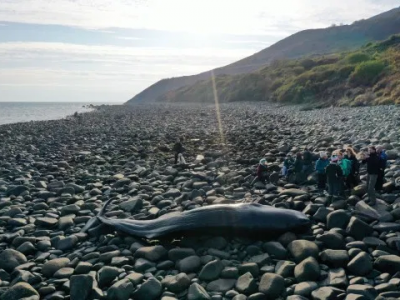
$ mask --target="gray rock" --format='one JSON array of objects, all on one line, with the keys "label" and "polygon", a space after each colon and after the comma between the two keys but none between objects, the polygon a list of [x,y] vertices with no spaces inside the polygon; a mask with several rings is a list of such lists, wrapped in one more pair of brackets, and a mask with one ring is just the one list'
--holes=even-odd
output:
[{"label": "gray rock", "polygon": [[4,269],[6,271],[11,273],[18,266],[27,262],[27,259],[24,254],[18,251],[11,249],[5,249],[7,250],[3,250],[0,254],[0,269]]},{"label": "gray rock", "polygon": [[98,283],[100,287],[107,286],[116,278],[119,274],[120,273],[118,268],[109,266],[103,266],[98,272],[97,277]]},{"label": "gray rock", "polygon": [[220,292],[224,293],[233,288],[236,282],[236,280],[234,279],[218,279],[207,284],[206,290],[212,292]]},{"label": "gray rock", "polygon": [[296,264],[290,261],[278,261],[275,268],[275,273],[285,278],[294,276],[294,270],[296,266]]},{"label": "gray rock", "polygon": [[327,215],[327,227],[328,229],[337,228],[345,229],[347,226],[350,220],[350,214],[346,211],[341,209],[332,212]]},{"label": "gray rock", "polygon": [[77,244],[79,240],[77,236],[76,235],[72,235],[58,241],[57,245],[57,249],[60,250],[64,251],[73,249]]},{"label": "gray rock", "polygon": [[198,283],[194,283],[190,285],[188,292],[188,300],[210,300],[211,298],[204,288],[200,285]]},{"label": "gray rock", "polygon": [[56,258],[45,263],[42,268],[42,274],[47,277],[49,278],[50,277],[56,272],[60,269],[67,266],[70,262],[71,261],[67,258]]},{"label": "gray rock", "polygon": [[24,299],[35,300],[39,300],[39,293],[29,284],[24,282],[20,282],[9,288],[0,296],[0,300],[17,300]]},{"label": "gray rock", "polygon": [[134,289],[134,288],[133,284],[128,280],[125,279],[118,281],[115,283],[108,289],[107,294],[107,299],[110,300],[127,300],[131,297],[130,296]]},{"label": "gray rock", "polygon": [[284,292],[285,288],[285,282],[283,277],[279,275],[271,273],[265,273],[261,278],[259,285],[259,292],[263,293],[264,294],[273,299],[277,298]]},{"label": "gray rock", "polygon": [[168,258],[173,261],[175,262],[183,259],[190,256],[194,256],[196,254],[194,250],[190,248],[174,248],[168,251]]},{"label": "gray rock", "polygon": [[346,274],[345,270],[342,268],[339,268],[335,269],[331,269],[329,270],[327,278],[321,283],[321,285],[326,286],[331,286],[339,288],[343,288],[347,287],[348,283],[349,283]]},{"label": "gray rock", "polygon": [[376,298],[377,294],[377,293],[373,287],[369,285],[350,285],[347,289],[347,293],[350,294],[356,294],[364,296],[364,299],[370,300],[374,300]]},{"label": "gray rock", "polygon": [[156,279],[157,278],[152,277],[145,282],[133,293],[132,297],[133,299],[142,300],[152,300],[159,299],[162,293],[162,286],[161,282]]},{"label": "gray rock", "polygon": [[281,243],[277,242],[268,242],[263,244],[263,249],[272,257],[276,259],[284,259],[287,257],[288,253],[287,251]]},{"label": "gray rock", "polygon": [[177,267],[181,272],[186,273],[190,273],[195,272],[200,268],[201,264],[200,258],[197,256],[190,256],[181,260],[177,263]]},{"label": "gray rock", "polygon": [[312,256],[310,257],[318,258],[319,253],[319,249],[317,245],[313,242],[306,240],[295,240],[288,245],[288,249],[291,255],[292,255],[296,262],[300,262],[306,258]]},{"label": "gray rock", "polygon": [[310,297],[312,292],[313,291],[317,289],[318,289],[318,285],[316,282],[312,282],[302,282],[298,284],[297,283],[294,290],[294,294],[297,295],[308,297]]},{"label": "gray rock", "polygon": [[248,272],[239,277],[236,283],[236,290],[246,295],[249,295],[257,291],[257,285],[256,281],[250,272]]},{"label": "gray rock", "polygon": [[396,255],[384,255],[377,258],[374,263],[375,268],[383,272],[388,272],[392,274],[397,273],[395,272],[400,272],[400,257]]},{"label": "gray rock", "polygon": [[312,297],[313,300],[334,300],[338,299],[338,296],[343,293],[343,291],[339,289],[332,287],[321,287],[311,293]]},{"label": "gray rock", "polygon": [[351,236],[358,240],[361,240],[366,237],[371,236],[373,232],[373,228],[366,223],[362,221],[355,217],[352,217],[347,227],[346,232]]},{"label": "gray rock", "polygon": [[364,276],[369,274],[372,270],[373,269],[373,265],[371,259],[367,253],[365,252],[361,252],[355,256],[349,263],[347,267],[347,268],[352,274],[360,276]]},{"label": "gray rock", "polygon": [[349,256],[346,250],[334,250],[328,249],[320,253],[320,255],[321,261],[334,268],[344,267],[348,265],[349,260]]},{"label": "gray rock", "polygon": [[182,292],[188,288],[191,282],[189,277],[184,273],[181,273],[175,276],[167,276],[162,282],[163,285],[170,291],[178,294]]},{"label": "gray rock", "polygon": [[92,276],[88,275],[75,275],[71,277],[70,282],[70,299],[73,300],[85,300],[89,299],[90,296],[92,291],[94,280]]},{"label": "gray rock", "polygon": [[318,281],[318,280],[320,276],[320,268],[318,263],[316,259],[312,257],[309,257],[304,260],[295,267],[294,273],[295,277],[298,282],[311,281]]},{"label": "gray rock", "polygon": [[210,281],[218,279],[221,273],[224,268],[224,266],[220,260],[215,260],[208,262],[202,269],[199,274],[199,279],[203,281]]},{"label": "gray rock", "polygon": [[156,262],[163,258],[167,256],[167,251],[164,247],[160,245],[155,245],[157,246],[143,247],[141,248],[136,251],[135,256],[138,257],[142,257],[150,261]]}]

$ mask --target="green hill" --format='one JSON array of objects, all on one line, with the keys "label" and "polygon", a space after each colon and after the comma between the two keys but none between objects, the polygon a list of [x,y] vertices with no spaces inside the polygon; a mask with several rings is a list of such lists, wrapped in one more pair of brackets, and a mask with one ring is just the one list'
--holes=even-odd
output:
[{"label": "green hill", "polygon": [[[370,43],[355,51],[341,52],[333,54],[296,59],[277,60],[261,70],[249,74],[237,75],[223,75],[215,77],[216,88],[220,102],[245,101],[271,101],[281,103],[312,104],[316,106],[341,105],[359,105],[400,103],[400,35],[394,35],[382,42]],[[209,79],[190,86],[169,92],[159,98],[160,101],[175,102],[214,102],[213,82]]]},{"label": "green hill", "polygon": [[[368,19],[357,21],[350,25],[338,26],[323,29],[307,30],[296,33],[257,53],[227,66],[215,69],[213,71],[215,75],[236,75],[250,73],[258,70],[277,60],[303,57],[306,55],[334,53],[340,51],[347,51],[356,49],[369,42],[384,40],[394,34],[400,33],[400,7],[389,11]],[[208,71],[196,75],[164,79],[152,85],[132,98],[128,103],[155,101],[166,97],[166,93],[177,89],[195,84],[200,81],[209,79],[212,72]],[[250,80],[249,76],[242,80]],[[187,99],[183,101],[190,101],[193,99]]]}]

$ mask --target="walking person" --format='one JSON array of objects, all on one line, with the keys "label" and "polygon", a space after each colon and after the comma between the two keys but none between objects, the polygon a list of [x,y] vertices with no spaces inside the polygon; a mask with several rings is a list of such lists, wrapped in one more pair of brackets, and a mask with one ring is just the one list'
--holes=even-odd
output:
[{"label": "walking person", "polygon": [[173,148],[173,150],[175,153],[175,166],[178,162],[179,154],[183,155],[182,154],[183,150],[184,152],[184,148],[183,145],[180,139],[178,138]]},{"label": "walking person", "polygon": [[367,189],[369,201],[368,204],[371,205],[375,205],[376,203],[376,199],[375,188],[377,180],[382,168],[382,164],[381,160],[376,151],[376,148],[372,146],[372,147],[369,148],[369,156],[367,157],[366,158],[363,154],[362,160],[362,164],[367,164]]},{"label": "walking person", "polygon": [[333,197],[338,195],[340,193],[343,180],[343,175],[341,167],[338,164],[338,160],[339,160],[338,156],[333,155],[330,160],[330,164],[326,167],[326,174],[328,186],[328,206],[331,202],[332,204]]},{"label": "walking person", "polygon": [[327,156],[327,153],[322,151],[320,153],[320,157],[317,161],[315,167],[316,173],[317,171],[318,181],[318,188],[322,193],[326,188],[326,183],[327,179],[326,172],[326,168],[329,164],[330,162]]}]

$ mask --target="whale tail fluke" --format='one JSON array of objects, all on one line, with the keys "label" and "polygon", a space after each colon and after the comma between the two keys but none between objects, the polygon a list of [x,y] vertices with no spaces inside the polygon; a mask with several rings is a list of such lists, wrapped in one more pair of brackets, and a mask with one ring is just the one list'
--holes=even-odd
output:
[{"label": "whale tail fluke", "polygon": [[93,227],[97,226],[99,223],[98,217],[100,217],[104,215],[106,209],[113,199],[110,199],[106,201],[106,202],[100,210],[98,214],[94,217],[89,220],[81,230],[81,232],[85,233],[86,232]]}]

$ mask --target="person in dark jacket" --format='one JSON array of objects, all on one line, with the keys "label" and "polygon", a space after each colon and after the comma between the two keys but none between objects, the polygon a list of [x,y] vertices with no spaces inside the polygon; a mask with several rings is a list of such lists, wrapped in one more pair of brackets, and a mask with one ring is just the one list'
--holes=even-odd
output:
[{"label": "person in dark jacket", "polygon": [[326,168],[329,164],[330,162],[327,156],[327,153],[325,152],[320,152],[320,157],[317,161],[315,167],[316,173],[317,171],[318,181],[318,189],[323,190],[321,191],[325,190],[326,186],[326,180],[327,182],[326,173]]},{"label": "person in dark jacket", "polygon": [[382,163],[380,158],[376,152],[376,148],[374,147],[370,147],[369,152],[369,156],[367,157],[364,156],[362,159],[362,163],[367,165],[367,187],[369,202],[368,204],[372,205],[376,205],[376,200],[375,187],[377,180],[382,168]]},{"label": "person in dark jacket", "polygon": [[327,178],[329,199],[329,204],[332,200],[334,196],[338,195],[341,191],[341,187],[343,179],[343,175],[342,170],[338,163],[339,158],[336,156],[332,156],[330,162],[330,163],[326,168],[326,174]]},{"label": "person in dark jacket", "polygon": [[293,166],[293,169],[294,173],[301,173],[303,171],[304,163],[301,153],[297,153]]},{"label": "person in dark jacket", "polygon": [[385,171],[388,159],[387,158],[386,152],[384,150],[382,146],[377,146],[379,147],[376,147],[377,154],[379,157],[381,161],[381,168],[379,173],[378,176],[375,188],[376,188],[377,191],[382,191],[383,189]]},{"label": "person in dark jacket", "polygon": [[266,181],[268,177],[268,169],[266,163],[266,159],[264,158],[262,159],[261,159],[257,168],[257,176],[258,180],[262,182],[262,183],[266,183]]},{"label": "person in dark jacket", "polygon": [[308,173],[308,171],[312,171],[312,155],[308,148],[305,148],[303,154],[303,166],[302,170],[304,173]]},{"label": "person in dark jacket", "polygon": [[351,161],[351,169],[350,173],[347,178],[346,184],[348,189],[351,189],[358,185],[360,182],[359,174],[360,164],[357,158],[357,154],[355,152],[353,148],[349,147],[346,149],[346,153],[347,159]]},{"label": "person in dark jacket", "polygon": [[288,154],[285,160],[284,161],[282,169],[282,175],[286,177],[288,174],[289,169],[292,168],[293,164],[294,164],[294,160],[291,154]]},{"label": "person in dark jacket", "polygon": [[180,155],[184,150],[184,148],[180,139],[178,138],[176,143],[175,144],[173,148],[173,150],[175,154],[175,164],[177,164],[178,160],[179,153]]}]

